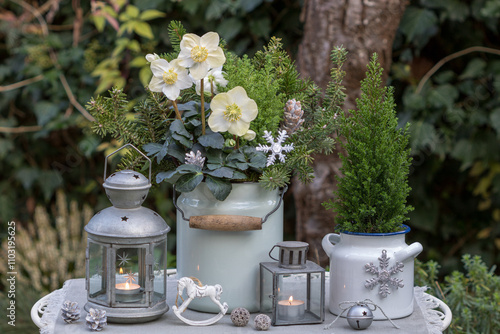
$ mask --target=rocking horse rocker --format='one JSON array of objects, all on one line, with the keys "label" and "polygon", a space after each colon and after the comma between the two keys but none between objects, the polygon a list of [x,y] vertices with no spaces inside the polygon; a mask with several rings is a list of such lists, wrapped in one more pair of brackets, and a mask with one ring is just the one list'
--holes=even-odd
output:
[{"label": "rocking horse rocker", "polygon": [[[227,303],[220,304],[220,296],[223,291],[221,285],[217,284],[213,286],[207,285],[203,286],[199,280],[195,278],[183,277],[177,282],[177,288],[176,305],[172,307],[174,314],[182,321],[187,324],[194,326],[205,326],[214,324],[222,318],[226,313],[228,309]],[[183,313],[194,298],[201,298],[203,297],[208,297],[219,307],[220,311],[216,316],[206,320],[196,321],[187,319],[182,316]],[[179,308],[177,305],[179,296],[184,301]],[[182,296],[185,289],[188,297],[185,301]]]}]

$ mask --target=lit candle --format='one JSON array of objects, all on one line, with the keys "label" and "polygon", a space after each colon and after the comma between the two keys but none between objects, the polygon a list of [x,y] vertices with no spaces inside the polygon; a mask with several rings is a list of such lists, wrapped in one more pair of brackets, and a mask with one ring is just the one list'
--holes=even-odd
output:
[{"label": "lit candle", "polygon": [[291,321],[303,318],[305,313],[305,305],[304,301],[298,300],[294,300],[292,295],[288,300],[278,301],[278,318],[280,319],[287,320]]},{"label": "lit candle", "polygon": [[[141,299],[141,286],[132,282],[135,281],[134,275],[130,273],[126,275],[126,282],[120,283],[115,284],[116,294],[116,300],[120,302],[130,302],[137,301]],[[120,268],[120,274],[124,274],[122,268]]]}]

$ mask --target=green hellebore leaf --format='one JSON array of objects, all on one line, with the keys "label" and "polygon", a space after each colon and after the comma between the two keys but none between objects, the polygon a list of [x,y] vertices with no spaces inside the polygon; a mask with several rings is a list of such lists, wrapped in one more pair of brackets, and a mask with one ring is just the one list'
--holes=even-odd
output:
[{"label": "green hellebore leaf", "polygon": [[156,182],[159,183],[165,181],[172,184],[176,182],[180,176],[178,172],[175,170],[170,170],[172,171],[162,172],[158,173],[156,177]]},{"label": "green hellebore leaf", "polygon": [[195,173],[201,173],[201,167],[197,165],[191,164],[183,164],[178,167],[177,167],[176,171],[180,173],[180,174]]},{"label": "green hellebore leaf", "polygon": [[232,187],[231,183],[229,181],[225,181],[221,179],[212,177],[208,175],[207,175],[205,180],[206,184],[217,200],[221,201],[225,200],[231,191]]},{"label": "green hellebore leaf", "polygon": [[215,177],[232,179],[233,175],[234,170],[230,168],[226,167],[223,167],[210,171],[204,173]]},{"label": "green hellebore leaf", "polygon": [[183,175],[179,178],[175,184],[176,190],[180,192],[188,192],[192,191],[203,181],[204,177],[204,175],[200,172],[198,173],[192,173]]},{"label": "green hellebore leaf", "polygon": [[209,147],[217,149],[222,149],[224,144],[224,137],[219,133],[214,132],[209,134],[203,135],[198,138],[198,142],[205,147]]}]

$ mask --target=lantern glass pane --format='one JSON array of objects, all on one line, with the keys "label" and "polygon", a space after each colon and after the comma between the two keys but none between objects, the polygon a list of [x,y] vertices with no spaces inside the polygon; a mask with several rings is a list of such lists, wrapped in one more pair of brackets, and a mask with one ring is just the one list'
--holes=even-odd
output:
[{"label": "lantern glass pane", "polygon": [[273,290],[273,276],[272,272],[265,267],[261,266],[260,275],[261,275],[260,288],[260,312],[268,313],[272,312],[273,304],[273,300],[272,296],[274,295]]},{"label": "lantern glass pane", "polygon": [[115,301],[120,304],[143,303],[145,302],[144,290],[145,284],[145,258],[146,250],[142,248],[123,247],[125,248],[116,248],[115,271]]},{"label": "lantern glass pane", "polygon": [[166,240],[161,242],[154,245],[154,252],[153,250],[154,262],[153,268],[154,274],[154,286],[153,303],[156,303],[162,300],[166,300],[166,281],[167,277],[166,273],[167,265],[167,261]]},{"label": "lantern glass pane", "polygon": [[88,296],[95,301],[102,303],[107,303],[106,288],[107,284],[106,275],[106,270],[105,270],[107,263],[106,259],[107,249],[104,245],[98,244],[93,242],[89,240],[88,244],[89,254],[89,287]]},{"label": "lantern glass pane", "polygon": [[323,314],[322,296],[323,291],[322,288],[322,273],[310,273],[310,300],[309,309],[311,313],[319,317]]}]

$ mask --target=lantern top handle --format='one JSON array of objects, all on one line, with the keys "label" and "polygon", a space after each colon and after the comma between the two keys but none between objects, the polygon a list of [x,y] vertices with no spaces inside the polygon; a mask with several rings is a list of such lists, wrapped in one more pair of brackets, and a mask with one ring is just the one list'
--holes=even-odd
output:
[{"label": "lantern top handle", "polygon": [[133,145],[129,143],[128,143],[123,146],[106,156],[105,160],[104,173],[104,180],[106,180],[107,176],[107,170],[108,158],[116,153],[121,150],[129,146],[136,150],[139,153],[146,159],[148,160],[149,164],[149,175],[148,179],[150,184],[151,184],[151,160],[143,153]]}]

